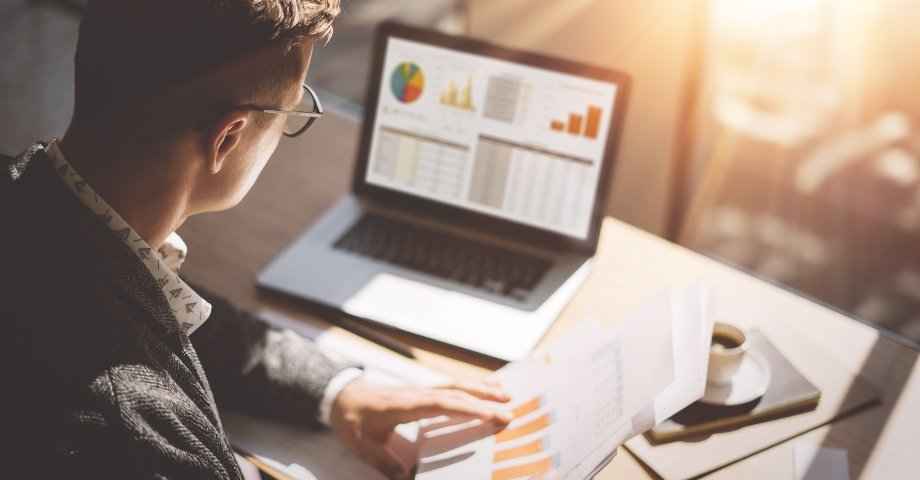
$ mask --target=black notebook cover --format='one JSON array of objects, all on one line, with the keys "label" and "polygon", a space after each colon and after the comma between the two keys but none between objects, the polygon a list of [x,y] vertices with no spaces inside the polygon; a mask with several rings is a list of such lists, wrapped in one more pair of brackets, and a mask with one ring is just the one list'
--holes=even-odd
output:
[{"label": "black notebook cover", "polygon": [[761,398],[745,404],[732,406],[717,406],[695,402],[669,419],[647,431],[645,435],[651,443],[661,443],[721,431],[734,429],[741,426],[811,410],[816,407],[820,398],[820,391],[808,380],[777,350],[766,336],[758,330],[753,330],[748,333],[751,349],[761,354],[769,364],[772,376],[766,391]]}]

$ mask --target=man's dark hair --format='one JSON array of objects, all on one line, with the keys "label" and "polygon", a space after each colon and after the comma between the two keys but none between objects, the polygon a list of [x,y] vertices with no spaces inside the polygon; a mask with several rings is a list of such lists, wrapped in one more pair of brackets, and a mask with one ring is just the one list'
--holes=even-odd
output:
[{"label": "man's dark hair", "polygon": [[[122,103],[160,91],[215,70],[235,60],[282,42],[292,46],[304,40],[327,37],[331,34],[333,20],[339,12],[339,0],[90,0],[81,23],[75,62],[75,120],[89,119],[110,113]],[[263,77],[284,76],[285,70],[280,68],[273,72],[264,72]],[[262,83],[293,79],[261,78]],[[241,88],[245,88],[254,82],[241,82]]]}]

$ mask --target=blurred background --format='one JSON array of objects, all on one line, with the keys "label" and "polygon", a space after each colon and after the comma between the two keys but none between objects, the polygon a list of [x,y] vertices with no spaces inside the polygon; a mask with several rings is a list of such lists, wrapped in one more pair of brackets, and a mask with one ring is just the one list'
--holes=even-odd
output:
[{"label": "blurred background", "polygon": [[[341,113],[360,119],[374,27],[387,18],[627,71],[635,82],[608,210],[615,217],[797,291],[883,329],[903,343],[920,349],[920,96],[915,83],[920,79],[920,2],[913,0],[392,0],[343,0],[344,11],[331,42],[316,51],[309,77],[325,101]],[[81,9],[80,1],[0,0],[0,112],[0,152],[16,153],[34,141],[63,135],[72,109],[72,61]]]}]

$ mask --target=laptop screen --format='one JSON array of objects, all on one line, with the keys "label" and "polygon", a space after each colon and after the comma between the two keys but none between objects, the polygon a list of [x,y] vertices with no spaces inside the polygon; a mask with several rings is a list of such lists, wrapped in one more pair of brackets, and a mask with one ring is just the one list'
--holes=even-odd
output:
[{"label": "laptop screen", "polygon": [[616,84],[398,38],[389,37],[386,50],[365,178],[371,184],[582,240],[588,237],[599,184],[601,168],[618,89]]}]

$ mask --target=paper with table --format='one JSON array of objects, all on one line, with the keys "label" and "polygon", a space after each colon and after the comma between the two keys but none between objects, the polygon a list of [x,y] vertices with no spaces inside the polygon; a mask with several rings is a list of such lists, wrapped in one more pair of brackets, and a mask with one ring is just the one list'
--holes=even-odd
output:
[{"label": "paper with table", "polygon": [[448,420],[423,422],[419,436],[418,479],[489,478],[493,480],[523,478],[554,469],[562,478],[589,478],[611,459],[619,445],[684,408],[703,395],[712,325],[711,290],[704,285],[695,285],[677,292],[665,292],[613,328],[603,328],[597,321],[587,321],[564,336],[537,350],[529,358],[508,365],[493,376],[514,399],[511,407],[516,418],[502,432],[479,421],[459,423]]},{"label": "paper with table", "polygon": [[[546,470],[555,470],[565,478],[587,478],[604,466],[623,442],[667,418],[699,398],[704,390],[712,321],[710,288],[699,284],[674,292],[664,292],[626,319],[607,329],[590,318],[562,337],[541,348],[522,361],[511,363],[493,375],[511,395],[515,420],[501,432],[482,422],[440,418],[400,427],[392,445],[405,459],[418,462],[418,479],[490,478],[494,480],[524,478]],[[370,479],[382,477],[348,453],[331,432],[311,432],[232,412],[221,412],[232,443],[270,464],[296,474],[294,478]],[[448,379],[405,359],[334,335],[324,335],[303,323],[272,312],[262,312],[266,320],[314,339],[329,355],[342,356],[367,366],[370,381],[435,385]]]}]

